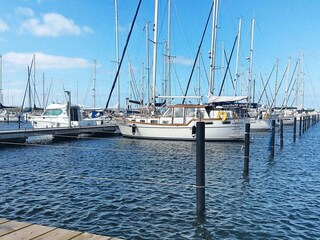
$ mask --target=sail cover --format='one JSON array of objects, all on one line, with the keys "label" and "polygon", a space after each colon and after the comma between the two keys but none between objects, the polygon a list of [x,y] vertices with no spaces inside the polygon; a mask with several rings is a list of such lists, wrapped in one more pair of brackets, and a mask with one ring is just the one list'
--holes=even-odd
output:
[{"label": "sail cover", "polygon": [[209,105],[211,103],[220,103],[233,102],[240,101],[248,98],[246,97],[248,96],[214,96],[212,95],[208,97],[208,101]]}]

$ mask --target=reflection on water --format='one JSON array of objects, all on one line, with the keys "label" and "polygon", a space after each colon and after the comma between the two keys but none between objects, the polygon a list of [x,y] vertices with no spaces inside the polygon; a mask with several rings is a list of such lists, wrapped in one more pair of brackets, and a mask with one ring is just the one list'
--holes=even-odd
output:
[{"label": "reflection on water", "polygon": [[154,141],[129,139],[120,137],[87,139],[53,142],[49,139],[33,139],[32,146],[1,148],[0,217],[66,228],[131,239],[299,239],[315,239],[320,236],[320,196],[319,159],[317,150],[320,146],[319,126],[315,126],[293,144],[292,139],[292,132],[290,128],[285,129],[284,146],[281,150],[277,143],[274,159],[269,158],[268,144],[270,133],[257,133],[251,135],[250,159],[250,172],[247,178],[243,177],[243,143],[206,143],[206,211],[203,218],[196,215],[195,174],[195,142]]}]

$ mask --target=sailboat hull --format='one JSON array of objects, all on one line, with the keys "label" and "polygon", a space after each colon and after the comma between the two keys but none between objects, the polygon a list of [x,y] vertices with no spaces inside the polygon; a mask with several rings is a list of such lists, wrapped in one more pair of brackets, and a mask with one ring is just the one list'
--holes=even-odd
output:
[{"label": "sailboat hull", "polygon": [[[196,120],[191,121],[187,124],[155,124],[138,122],[134,121],[130,121],[126,119],[117,119],[118,126],[123,136],[126,137],[147,139],[172,140],[179,140],[192,141],[196,139],[195,132]],[[224,122],[220,120],[201,120],[205,122],[205,141],[243,141],[245,134],[245,123],[248,121],[245,119],[237,119],[229,120]]]}]

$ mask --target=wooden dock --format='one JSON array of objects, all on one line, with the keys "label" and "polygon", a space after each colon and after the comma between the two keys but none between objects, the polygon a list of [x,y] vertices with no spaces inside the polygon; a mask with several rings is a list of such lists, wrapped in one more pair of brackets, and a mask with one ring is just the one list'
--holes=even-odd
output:
[{"label": "wooden dock", "polygon": [[115,238],[88,233],[52,227],[22,222],[7,220],[9,219],[0,218],[0,240],[60,240],[116,240],[120,240],[120,238]]},{"label": "wooden dock", "polygon": [[0,131],[0,142],[25,142],[29,137],[34,136],[50,135],[54,137],[58,137],[77,136],[84,134],[97,135],[103,135],[113,133],[117,130],[117,125],[99,125],[97,126],[76,127],[68,128],[54,128],[34,129],[14,130],[10,130]]}]

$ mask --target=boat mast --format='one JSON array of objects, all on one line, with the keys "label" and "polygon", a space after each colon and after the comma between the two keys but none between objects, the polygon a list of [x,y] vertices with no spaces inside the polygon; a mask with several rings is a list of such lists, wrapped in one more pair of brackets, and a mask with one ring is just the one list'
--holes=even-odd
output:
[{"label": "boat mast", "polygon": [[151,101],[151,97],[150,86],[150,68],[149,51],[149,24],[147,21],[145,26],[146,34],[146,57],[147,67],[146,65],[147,71],[147,93],[148,105]]},{"label": "boat mast", "polygon": [[254,18],[252,18],[251,25],[251,42],[250,46],[249,69],[248,80],[247,87],[248,103],[248,107],[251,107],[251,84],[252,78],[253,60],[253,53],[254,35]]},{"label": "boat mast", "polygon": [[0,55],[0,103],[3,104],[3,96],[2,81],[2,55]]},{"label": "boat mast", "polygon": [[44,110],[45,108],[45,76],[43,71],[43,75],[42,84],[43,82],[42,87],[43,97],[42,102],[42,106]]},{"label": "boat mast", "polygon": [[33,105],[32,112],[36,111],[35,110],[34,108],[36,107],[36,69],[35,71],[36,67],[35,54],[33,55],[34,59],[34,66],[33,71],[34,69],[33,73],[34,81],[33,83],[34,87],[33,92],[34,90],[33,95]]},{"label": "boat mast", "polygon": [[[171,44],[171,0],[168,0],[168,34],[167,45],[167,49],[168,67],[168,84],[167,89],[168,91],[167,96],[171,96],[171,48],[170,50]],[[172,102],[171,101],[170,97],[169,99],[168,97],[168,103]]]},{"label": "boat mast", "polygon": [[234,87],[234,94],[236,97],[237,93],[237,82],[239,77],[238,66],[239,62],[240,46],[241,31],[242,25],[242,18],[240,18],[239,21],[238,34],[237,43],[237,47],[236,64],[235,72]]},{"label": "boat mast", "polygon": [[93,103],[93,107],[96,108],[96,60],[93,60],[94,67],[93,74],[93,98],[94,102]]},{"label": "boat mast", "polygon": [[[119,66],[119,47],[118,30],[118,15],[117,0],[114,0],[115,10],[115,30],[116,34],[115,38],[116,46],[116,67],[118,70]],[[117,80],[117,107],[119,111],[120,109],[120,80],[119,75],[118,73]]]},{"label": "boat mast", "polygon": [[285,102],[285,107],[287,107],[288,97],[289,78],[290,66],[291,62],[291,58],[289,56],[288,62],[286,76],[286,84],[285,95],[285,99],[284,104]]},{"label": "boat mast", "polygon": [[155,0],[155,7],[154,24],[154,34],[153,47],[154,45],[153,52],[153,92],[152,96],[153,108],[153,114],[155,114],[156,99],[156,69],[157,51],[157,40],[158,16],[158,0]]},{"label": "boat mast", "polygon": [[304,81],[304,57],[303,48],[301,51],[301,57],[302,73],[302,109],[304,109],[304,86],[305,88]]},{"label": "boat mast", "polygon": [[212,41],[210,54],[209,59],[210,57],[210,70],[209,89],[208,96],[214,95],[214,81],[215,73],[214,75],[215,65],[216,46],[216,37],[218,21],[218,0],[213,0],[214,8],[213,20],[212,27]]},{"label": "boat mast", "polygon": [[298,101],[299,89],[300,77],[301,61],[299,61],[297,73],[296,78],[295,94],[295,106],[297,109],[298,105]]},{"label": "boat mast", "polygon": [[274,106],[271,106],[272,109],[272,107],[275,108],[276,106],[277,95],[277,91],[278,85],[277,87],[278,83],[278,79],[279,67],[279,60],[277,57],[276,62],[276,74],[275,85],[275,89],[274,102]]}]

